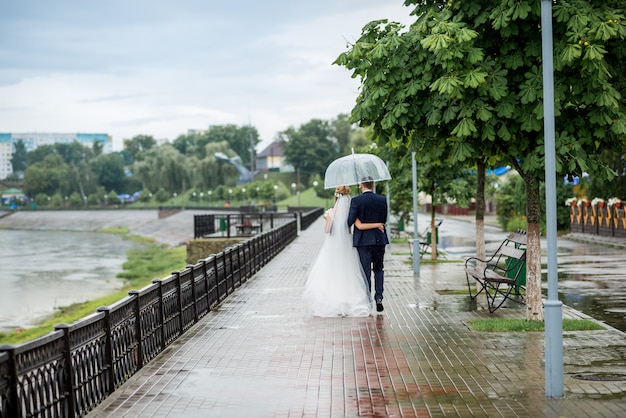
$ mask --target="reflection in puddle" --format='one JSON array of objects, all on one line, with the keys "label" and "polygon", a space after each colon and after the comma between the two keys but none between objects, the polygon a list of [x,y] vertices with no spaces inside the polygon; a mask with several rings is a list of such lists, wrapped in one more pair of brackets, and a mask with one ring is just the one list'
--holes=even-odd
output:
[{"label": "reflection in puddle", "polygon": [[[626,263],[625,250],[599,244],[579,242],[564,238],[557,241],[558,253],[559,299],[565,304],[613,327],[626,332]],[[440,229],[441,246],[454,258],[464,259],[475,254],[475,240],[473,223],[446,217]],[[498,228],[485,227],[486,252],[490,254],[496,249],[505,233]],[[541,244],[544,260],[542,280],[545,294],[547,294],[547,286],[546,245],[544,236]],[[458,308],[463,305],[455,304]]]}]

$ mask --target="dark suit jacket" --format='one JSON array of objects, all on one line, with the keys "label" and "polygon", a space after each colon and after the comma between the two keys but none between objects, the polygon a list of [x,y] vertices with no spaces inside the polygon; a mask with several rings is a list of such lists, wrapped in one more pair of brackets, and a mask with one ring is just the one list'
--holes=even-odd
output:
[{"label": "dark suit jacket", "polygon": [[[374,223],[378,222],[385,223],[387,220],[387,202],[384,196],[367,191],[352,199],[348,219],[348,226],[352,226],[357,218],[364,223]],[[376,228],[362,231],[355,226],[353,234],[353,246],[385,245],[389,243],[387,234]]]}]

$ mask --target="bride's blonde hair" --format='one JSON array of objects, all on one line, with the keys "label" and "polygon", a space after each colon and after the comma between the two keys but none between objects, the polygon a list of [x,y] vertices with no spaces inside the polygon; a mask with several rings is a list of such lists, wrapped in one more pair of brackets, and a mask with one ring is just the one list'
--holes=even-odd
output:
[{"label": "bride's blonde hair", "polygon": [[343,185],[341,186],[336,187],[335,192],[335,201],[340,197],[343,195],[349,195],[350,193],[350,187],[348,186]]}]

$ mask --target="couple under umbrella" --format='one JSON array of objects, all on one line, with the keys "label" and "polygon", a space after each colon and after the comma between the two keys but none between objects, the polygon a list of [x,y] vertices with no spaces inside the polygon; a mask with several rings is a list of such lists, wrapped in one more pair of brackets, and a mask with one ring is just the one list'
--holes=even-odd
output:
[{"label": "couple under umbrella", "polygon": [[[376,312],[383,312],[384,272],[383,262],[385,247],[389,243],[385,228],[388,212],[386,197],[374,193],[374,182],[391,179],[387,166],[379,157],[371,154],[352,154],[333,161],[328,167],[325,176],[325,188],[335,188],[335,205],[325,213],[325,236],[323,245],[308,274],[302,299],[315,316],[325,317],[348,316],[370,316],[376,306]],[[351,198],[351,186],[358,185],[361,192],[358,196]],[[372,272],[374,276],[374,294],[372,298]]]}]

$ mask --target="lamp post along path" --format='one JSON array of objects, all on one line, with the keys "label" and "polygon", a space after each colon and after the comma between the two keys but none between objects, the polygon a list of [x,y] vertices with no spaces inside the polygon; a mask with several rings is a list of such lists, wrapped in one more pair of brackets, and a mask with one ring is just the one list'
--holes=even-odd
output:
[{"label": "lamp post along path", "polygon": [[542,52],[543,70],[544,131],[545,161],[546,203],[546,225],[548,280],[548,299],[545,303],[545,374],[546,396],[551,398],[562,397],[564,392],[563,383],[562,308],[562,304],[558,299],[558,277],[556,211],[555,117],[554,112],[553,49],[552,18],[552,0],[541,0],[541,9]]}]

